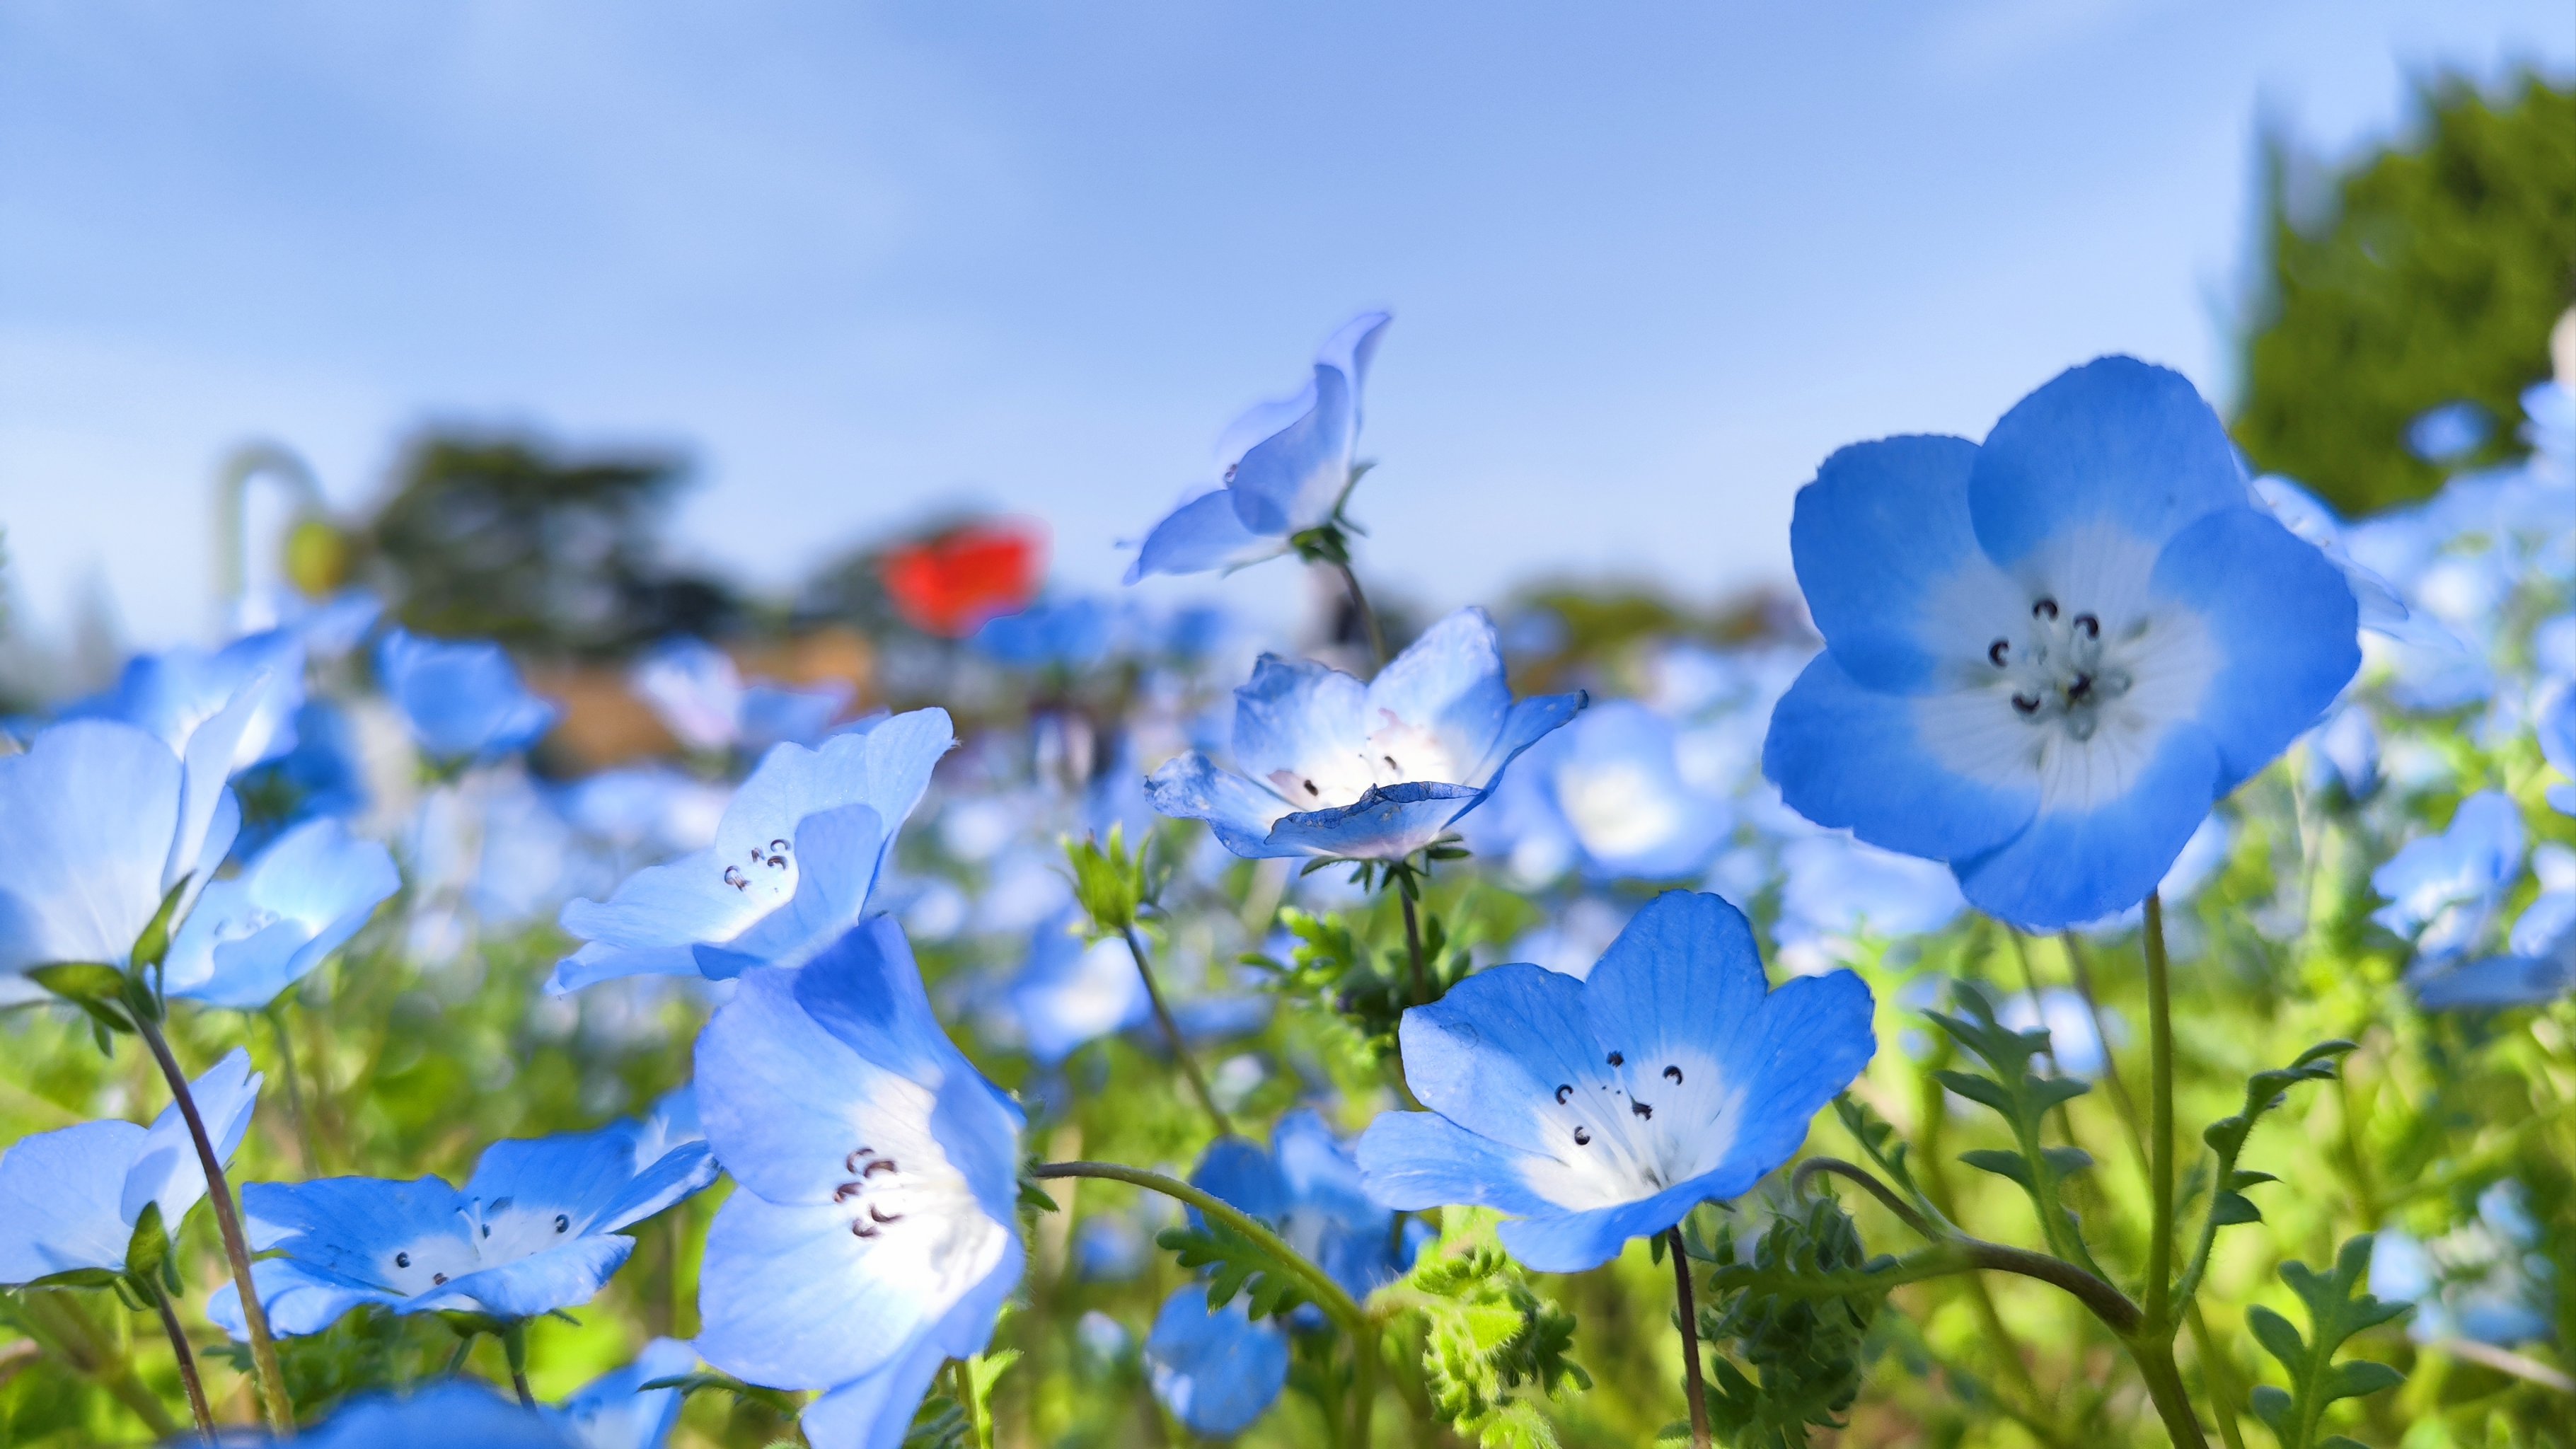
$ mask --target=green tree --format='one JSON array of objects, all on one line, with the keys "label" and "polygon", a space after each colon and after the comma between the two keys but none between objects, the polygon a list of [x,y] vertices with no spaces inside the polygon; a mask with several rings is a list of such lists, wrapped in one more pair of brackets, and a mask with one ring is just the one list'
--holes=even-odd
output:
[{"label": "green tree", "polygon": [[2407,424],[2431,408],[2460,399],[2479,405],[2496,425],[2475,462],[2511,453],[2520,390],[2548,375],[2547,334],[2576,293],[2576,90],[2527,73],[2493,96],[2457,78],[2434,83],[2422,95],[2423,122],[2414,138],[2365,155],[2316,187],[2316,206],[2299,205],[2300,180],[2280,145],[2273,148],[2267,183],[2267,246],[2262,295],[2245,342],[2245,393],[2233,430],[2257,467],[2297,478],[2346,513],[2366,512],[2427,496],[2444,474],[2404,449]]}]

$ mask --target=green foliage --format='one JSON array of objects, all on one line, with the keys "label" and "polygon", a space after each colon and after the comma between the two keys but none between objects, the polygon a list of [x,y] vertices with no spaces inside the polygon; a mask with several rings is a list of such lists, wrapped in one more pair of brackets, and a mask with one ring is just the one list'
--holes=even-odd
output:
[{"label": "green foliage", "polygon": [[1112,824],[1106,843],[1094,839],[1064,840],[1064,849],[1073,874],[1076,899],[1086,914],[1093,939],[1121,934],[1135,926],[1139,908],[1154,899],[1155,892],[1144,861],[1151,836],[1130,853],[1124,845],[1123,825]]},{"label": "green foliage", "polygon": [[2249,1133],[2261,1117],[2286,1102],[2288,1088],[2300,1083],[2334,1080],[2339,1058],[2357,1049],[2355,1042],[2335,1039],[2306,1049],[2287,1067],[2260,1072],[2248,1079],[2243,1109],[2208,1126],[2203,1138],[2217,1156],[2215,1191],[2209,1213],[2212,1227],[2261,1221],[2261,1212],[2242,1193],[2249,1187],[2277,1180],[2272,1174],[2236,1168]]},{"label": "green foliage", "polygon": [[[2408,422],[2430,408],[2466,399],[2509,426],[2522,388],[2548,375],[2547,337],[2569,303],[2576,257],[2576,91],[2527,74],[2510,91],[2491,99],[2463,81],[2447,82],[2426,93],[2421,137],[2368,155],[2319,185],[2328,204],[2310,209],[2291,193],[2304,183],[2277,153],[2270,174],[2266,290],[2245,355],[2246,392],[2233,431],[2258,467],[2296,477],[2346,512],[2364,512],[2427,496],[2443,476],[2400,446]],[[2489,461],[2511,446],[2507,425],[2482,454]]]},{"label": "green foliage", "polygon": [[1274,990],[1339,1014],[1363,1037],[1380,1059],[1394,1057],[1402,1012],[1420,1000],[1435,1000],[1474,969],[1468,946],[1452,941],[1442,917],[1425,911],[1421,920],[1424,991],[1417,998],[1411,977],[1411,947],[1401,940],[1382,946],[1370,946],[1344,918],[1290,907],[1280,911],[1279,920],[1297,942],[1288,963],[1265,956],[1247,956],[1244,961],[1274,974]]},{"label": "green foliage", "polygon": [[1222,1308],[1240,1293],[1246,1296],[1248,1313],[1253,1320],[1284,1315],[1312,1300],[1298,1271],[1262,1244],[1217,1220],[1207,1219],[1201,1226],[1166,1229],[1157,1236],[1158,1245],[1176,1254],[1179,1265],[1188,1270],[1213,1269],[1207,1284],[1207,1302],[1211,1311]]},{"label": "green foliage", "polygon": [[[1863,1386],[1865,1340],[1884,1302],[1885,1289],[1866,1280],[1894,1260],[1868,1256],[1851,1218],[1830,1196],[1821,1196],[1772,1219],[1748,1255],[1741,1254],[1730,1222],[1703,1248],[1686,1232],[1687,1256],[1710,1266],[1715,1298],[1699,1307],[1696,1333],[1719,1351],[1709,1364],[1711,1419],[1731,1444],[1751,1449],[1795,1449],[1806,1444],[1811,1428],[1838,1428]],[[1839,1291],[1816,1292],[1819,1283],[1845,1284]],[[1779,1291],[1783,1278],[1798,1280],[1791,1291]]]},{"label": "green foliage", "polygon": [[2296,1260],[2282,1265],[2281,1276],[2306,1307],[2312,1329],[2306,1339],[2282,1316],[2259,1304],[2248,1311],[2248,1325],[2259,1343],[2290,1375],[2291,1388],[2261,1385],[2251,1394],[2255,1414],[2274,1432],[2283,1449],[2363,1449],[2357,1442],[2337,1434],[2318,1438],[2323,1412],[2336,1401],[2365,1396],[2398,1386],[2406,1376],[2388,1365],[2366,1360],[2334,1361],[2343,1344],[2354,1335],[2407,1313],[2410,1304],[2384,1304],[2366,1292],[2354,1292],[2367,1276],[2372,1237],[2363,1234],[2344,1243],[2330,1273],[2321,1275]]},{"label": "green foliage", "polygon": [[1589,1390],[1593,1380],[1571,1357],[1576,1320],[1567,1310],[1537,1294],[1500,1246],[1491,1212],[1449,1208],[1440,1240],[1425,1249],[1397,1289],[1423,1322],[1424,1341],[1420,1368],[1435,1413],[1462,1437],[1487,1449],[1536,1449],[1557,1444],[1554,1434],[1527,1395],[1551,1398],[1566,1384]]},{"label": "green foliage", "polygon": [[1946,1070],[1933,1073],[1944,1088],[1999,1113],[2013,1131],[2017,1150],[1974,1149],[1959,1155],[1966,1164],[2013,1180],[2029,1195],[2049,1243],[2061,1258],[2098,1273],[2072,1210],[2065,1206],[2063,1188],[2067,1177],[2092,1165],[2092,1156],[2077,1146],[2046,1146],[2042,1140],[2044,1116],[2090,1090],[2085,1082],[2067,1077],[2040,1077],[2030,1070],[2032,1062],[2048,1048],[2046,1030],[2015,1031],[1998,1023],[1992,1003],[1978,987],[1963,982],[1954,995],[1962,1016],[1926,1012],[1947,1035],[1986,1062],[1991,1074]]}]

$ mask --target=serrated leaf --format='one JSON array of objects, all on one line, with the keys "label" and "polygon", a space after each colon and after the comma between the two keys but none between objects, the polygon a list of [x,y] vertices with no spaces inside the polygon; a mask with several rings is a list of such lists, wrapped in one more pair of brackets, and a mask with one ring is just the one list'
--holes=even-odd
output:
[{"label": "serrated leaf", "polygon": [[2405,1314],[2412,1305],[2383,1303],[2368,1293],[2356,1291],[2367,1276],[2371,1238],[2364,1234],[2344,1243],[2331,1270],[2322,1274],[2300,1262],[2284,1263],[2279,1274],[2305,1306],[2311,1322],[2305,1340],[2279,1315],[2259,1306],[2248,1311],[2248,1325],[2268,1352],[2287,1369],[2292,1383],[2287,1391],[2268,1386],[2255,1390],[2255,1407],[2286,1449],[2324,1449],[2318,1435],[2323,1414],[2336,1401],[2384,1391],[2405,1381],[2402,1373],[2386,1365],[2360,1359],[2337,1364],[2334,1357],[2352,1336]]},{"label": "serrated leaf", "polygon": [[1057,1212],[1061,1210],[1059,1204],[1034,1180],[1024,1177],[1019,1181],[1017,1201],[1019,1206],[1041,1212]]},{"label": "serrated leaf", "polygon": [[2027,1189],[2033,1186],[2033,1177],[2028,1162],[2016,1153],[1993,1149],[1977,1149],[1960,1154],[1959,1160],[1972,1167],[2009,1178]]},{"label": "serrated leaf", "polygon": [[2297,1372],[2307,1356],[2307,1344],[2298,1331],[2287,1319],[2265,1306],[2255,1305],[2247,1311],[2248,1328],[2268,1353],[2293,1373]]},{"label": "serrated leaf", "polygon": [[1163,1230],[1156,1243],[1176,1254],[1182,1268],[1208,1271],[1206,1301],[1211,1311],[1223,1308],[1239,1295],[1247,1298],[1247,1310],[1254,1319],[1283,1315],[1309,1301],[1294,1268],[1278,1259],[1260,1244],[1217,1222],[1209,1221],[1200,1227],[1179,1227]]},{"label": "serrated leaf", "polygon": [[1934,1073],[1935,1078],[1947,1089],[1962,1097],[2010,1115],[2014,1105],[2012,1094],[1998,1081],[1981,1075],[1944,1069]]}]

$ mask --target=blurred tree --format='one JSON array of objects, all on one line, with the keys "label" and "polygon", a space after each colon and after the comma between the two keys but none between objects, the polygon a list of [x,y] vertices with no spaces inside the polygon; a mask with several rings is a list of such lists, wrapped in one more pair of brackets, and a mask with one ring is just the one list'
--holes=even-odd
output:
[{"label": "blurred tree", "polygon": [[657,531],[684,475],[678,458],[645,452],[575,458],[527,437],[431,434],[411,448],[395,491],[367,527],[365,543],[404,624],[442,637],[485,637],[541,652],[595,655],[622,652],[670,633],[722,633],[739,609],[725,584],[669,567],[659,553]]},{"label": "blurred tree", "polygon": [[2514,451],[2519,391],[2548,374],[2547,334],[2576,293],[2576,91],[2526,73],[2493,98],[2456,78],[2426,88],[2419,136],[2361,157],[2337,174],[2306,175],[2277,141],[2270,147],[2263,291],[2246,341],[2245,392],[2233,429],[2257,467],[2297,478],[2348,514],[2369,511],[2429,495],[2445,472],[2404,446],[2409,425],[2436,407],[2463,401],[2483,411],[2486,428],[2453,426],[2454,464],[2487,461]]}]

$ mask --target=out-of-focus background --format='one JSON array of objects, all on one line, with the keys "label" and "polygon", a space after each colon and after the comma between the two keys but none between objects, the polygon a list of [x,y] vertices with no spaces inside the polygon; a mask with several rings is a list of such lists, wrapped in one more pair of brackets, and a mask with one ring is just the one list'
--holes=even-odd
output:
[{"label": "out-of-focus background", "polygon": [[[2427,492],[2440,474],[2392,443],[2433,408],[2468,447],[2500,449],[2576,273],[2576,30],[2562,1],[2426,4],[1974,0],[1922,6],[938,6],[575,4],[14,5],[0,12],[0,502],[16,688],[93,688],[124,647],[215,635],[232,551],[252,593],[282,577],[293,522],[307,579],[369,581],[420,628],[503,636],[528,654],[590,659],[677,631],[786,646],[833,625],[880,633],[884,551],[977,515],[1012,519],[1058,591],[1115,589],[1128,541],[1210,472],[1217,431],[1245,403],[1294,388],[1314,341],[1363,304],[1397,311],[1368,395],[1362,572],[1401,609],[1528,598],[1571,580],[1574,613],[1718,615],[1785,577],[1789,498],[1833,446],[1895,431],[1982,433],[2002,407],[2063,366],[2116,349],[2179,365],[2228,410],[2250,455],[2352,512]],[[1208,596],[1295,629],[1298,592],[1252,577],[1149,582],[1149,606]],[[217,502],[226,463],[263,463],[236,524]],[[846,638],[790,669],[868,674]]]}]

